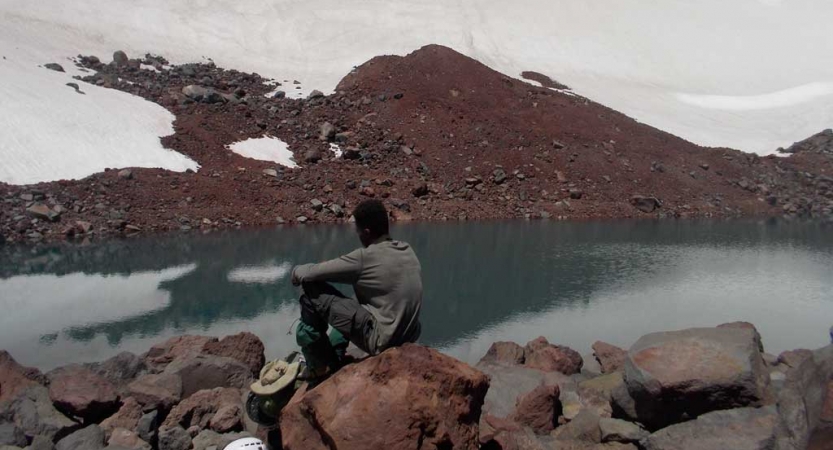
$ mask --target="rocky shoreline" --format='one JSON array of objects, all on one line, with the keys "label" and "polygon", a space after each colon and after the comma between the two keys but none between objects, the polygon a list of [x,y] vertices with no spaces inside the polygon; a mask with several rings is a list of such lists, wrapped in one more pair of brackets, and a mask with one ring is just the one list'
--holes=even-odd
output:
[{"label": "rocky shoreline", "polygon": [[511,342],[496,342],[474,367],[420,345],[408,345],[351,363],[314,389],[298,391],[281,413],[280,424],[269,431],[248,420],[243,410],[248,386],[265,362],[263,342],[248,332],[219,339],[201,336],[180,336],[156,345],[142,356],[124,352],[104,362],[64,366],[46,373],[18,365],[7,352],[0,352],[0,450],[101,449],[221,450],[229,441],[246,436],[259,436],[274,449],[402,449],[425,448],[460,449],[641,449],[646,450],[757,449],[830,449],[833,442],[833,344],[814,351],[804,349],[788,351],[776,356],[765,353],[761,337],[751,323],[737,322],[713,327],[654,333],[642,337],[626,350],[599,341],[593,345],[593,354],[584,357],[570,348],[551,344],[543,336],[522,346]]},{"label": "rocky shoreline", "polygon": [[[190,231],[284,224],[347,222],[351,208],[364,198],[380,198],[388,205],[394,220],[564,219],[774,216],[830,218],[833,213],[833,142],[826,131],[786,150],[790,157],[761,157],[735,150],[703,148],[653,128],[570,92],[566,87],[533,72],[523,72],[541,88],[497,72],[450,49],[431,44],[405,57],[375,57],[346,76],[331,96],[315,92],[303,99],[286,98],[298,84],[220,68],[211,63],[173,66],[157,55],[132,58],[119,51],[108,64],[93,56],[77,57],[74,62],[89,74],[66,88],[83,91],[88,84],[124,91],[163,106],[176,116],[174,135],[162,138],[164,146],[188,156],[202,166],[198,172],[179,173],[156,169],[116,168],[81,179],[20,186],[0,184],[0,242],[36,242],[136,235],[164,231]],[[287,142],[301,168],[293,169],[236,155],[227,146],[245,139],[272,136]],[[57,64],[46,64],[43,70],[64,70]]]}]

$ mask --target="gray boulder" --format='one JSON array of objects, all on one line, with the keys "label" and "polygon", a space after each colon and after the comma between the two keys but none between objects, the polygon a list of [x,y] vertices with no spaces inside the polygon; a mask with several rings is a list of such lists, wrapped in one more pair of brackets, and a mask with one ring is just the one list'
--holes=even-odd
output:
[{"label": "gray boulder", "polygon": [[42,386],[33,386],[26,389],[15,398],[9,402],[0,406],[3,418],[16,424],[29,439],[38,435],[43,435],[50,439],[60,438],[66,435],[79,425],[65,416],[55,409],[49,396],[48,390]]},{"label": "gray boulder", "polygon": [[694,420],[668,427],[656,432],[641,442],[643,449],[648,450],[770,450],[775,448],[775,432],[777,416],[774,406],[760,408],[744,408],[712,412],[701,416]]},{"label": "gray boulder", "polygon": [[608,418],[601,418],[599,422],[599,426],[601,433],[601,438],[602,442],[621,442],[625,443],[632,442],[638,442],[643,439],[648,437],[649,433],[637,424],[620,419]]},{"label": "gray boulder", "polygon": [[182,398],[186,398],[198,391],[222,387],[244,388],[249,386],[253,380],[251,369],[240,361],[228,357],[204,355],[198,355],[193,357],[177,359],[169,364],[163,374],[172,374],[180,377],[182,384]]},{"label": "gray boulder", "polygon": [[129,59],[125,52],[120,50],[113,53],[113,63],[117,66],[126,66],[128,63]]},{"label": "gray boulder", "polygon": [[653,333],[642,337],[631,348],[625,363],[625,380],[629,394],[635,400],[635,408],[639,421],[654,429],[682,421],[686,417],[694,417],[716,410],[760,405],[766,393],[769,377],[759,347],[755,331],[747,328],[724,327],[720,328],[699,328],[670,332]]},{"label": "gray boulder", "polygon": [[178,426],[174,427],[160,429],[158,445],[159,450],[189,450],[192,445],[192,438],[184,428]]},{"label": "gray boulder", "polygon": [[59,64],[55,63],[49,63],[44,65],[45,68],[51,70],[59,72],[65,72],[64,68]]},{"label": "gray boulder", "polygon": [[54,450],[55,446],[52,440],[48,437],[39,435],[34,437],[29,447],[29,450]]},{"label": "gray boulder", "polygon": [[103,449],[105,446],[105,432],[97,425],[92,425],[75,432],[60,440],[56,445],[56,450],[92,450]]},{"label": "gray boulder", "polygon": [[18,446],[21,447],[26,446],[28,442],[22,429],[21,429],[12,423],[2,423],[0,426],[0,445]]},{"label": "gray boulder", "polygon": [[130,396],[134,397],[140,404],[144,406],[144,410],[148,411],[157,409],[168,410],[182,399],[182,380],[178,375],[171,373],[163,373],[161,374],[146,374],[136,379],[127,386],[127,390]]},{"label": "gray boulder", "polygon": [[811,436],[820,424],[829,380],[833,379],[833,344],[813,352],[813,357],[804,359],[795,367],[789,369],[782,387],[777,396],[778,422],[776,445],[777,450],[800,450],[806,448]]},{"label": "gray boulder", "polygon": [[584,409],[575,418],[565,425],[560,427],[553,433],[556,439],[560,441],[578,441],[592,443],[601,443],[600,418],[590,410]]},{"label": "gray boulder", "polygon": [[506,366],[482,362],[474,366],[479,370],[490,377],[490,387],[485,398],[483,408],[483,415],[489,414],[496,417],[503,418],[510,416],[515,410],[517,401],[534,390],[541,385],[557,385],[562,388],[574,382],[569,377],[557,372],[549,372],[517,366]]}]

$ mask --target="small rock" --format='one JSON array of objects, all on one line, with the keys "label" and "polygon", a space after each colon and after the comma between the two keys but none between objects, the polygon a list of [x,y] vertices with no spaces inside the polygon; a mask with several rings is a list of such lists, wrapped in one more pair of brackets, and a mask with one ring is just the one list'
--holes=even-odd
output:
[{"label": "small rock", "polygon": [[506,172],[502,169],[497,169],[493,171],[493,175],[492,179],[495,184],[499,185],[506,181],[507,177],[507,176]]},{"label": "small rock", "polygon": [[133,174],[132,170],[128,169],[123,169],[118,172],[118,177],[122,179],[128,179],[128,180],[133,178]]},{"label": "small rock", "polygon": [[309,94],[308,99],[312,100],[313,99],[323,98],[325,96],[324,95],[321,91],[317,90],[314,90]]},{"label": "small rock", "polygon": [[179,426],[176,426],[168,428],[163,428],[159,430],[158,444],[159,450],[189,450],[192,445],[192,439],[185,429]]},{"label": "small rock", "polygon": [[154,442],[156,439],[157,431],[160,424],[159,421],[159,413],[155,410],[143,415],[138,421],[136,429],[137,433],[141,439],[147,442]]},{"label": "small rock", "polygon": [[627,358],[627,352],[623,349],[601,341],[597,341],[592,346],[596,358],[601,366],[602,373],[607,374],[622,369]]},{"label": "small rock", "polygon": [[559,399],[560,393],[560,389],[558,385],[541,385],[518,400],[515,410],[511,417],[511,419],[522,425],[530,427],[537,434],[546,434],[553,430],[556,426],[558,417],[561,413],[561,404]]},{"label": "small rock", "polygon": [[336,128],[330,122],[324,122],[320,127],[320,131],[319,140],[326,141],[333,141],[335,137],[336,133]]},{"label": "small rock", "polygon": [[12,423],[0,423],[0,446],[6,445],[11,446],[25,447],[28,443],[24,431]]},{"label": "small rock", "polygon": [[116,51],[113,55],[113,62],[114,62],[116,66],[126,66],[128,63],[129,59],[125,52],[123,51]]},{"label": "small rock", "polygon": [[273,99],[282,99],[286,97],[286,92],[282,90],[279,90],[275,92],[274,93],[272,96]]},{"label": "small rock", "polygon": [[310,202],[311,206],[314,211],[319,212],[323,210],[323,208],[324,204],[318,199],[312,199]]},{"label": "small rock", "polygon": [[639,195],[636,195],[630,198],[630,204],[637,208],[639,210],[646,213],[650,213],[654,211],[661,206],[661,202],[657,198]]},{"label": "small rock", "polygon": [[343,217],[344,215],[344,211],[342,207],[336,204],[331,204],[329,207],[330,211],[337,217]]},{"label": "small rock", "polygon": [[779,418],[774,406],[759,408],[742,408],[712,412],[689,421],[659,430],[642,441],[642,447],[648,450],[671,450],[688,449],[709,450],[766,450],[782,447],[774,445],[775,432]]},{"label": "small rock", "polygon": [[569,194],[571,199],[580,199],[582,198],[584,194],[582,190],[580,189],[575,188],[569,190]]},{"label": "small rock", "polygon": [[264,175],[275,178],[278,177],[278,173],[277,170],[269,168],[265,169],[263,169],[262,172]]},{"label": "small rock", "polygon": [[44,67],[50,70],[56,71],[59,72],[65,72],[64,68],[59,64],[55,63],[49,63],[44,65]]},{"label": "small rock", "polygon": [[295,218],[296,222],[300,224],[304,224],[308,222],[309,219],[305,216],[299,216]]},{"label": "small rock", "polygon": [[416,197],[423,197],[429,194],[429,188],[427,184],[425,183],[421,183],[421,184],[413,188],[411,192]]},{"label": "small rock", "polygon": [[105,448],[105,435],[103,430],[97,425],[92,425],[75,432],[60,440],[56,445],[56,450],[96,450]]},{"label": "small rock", "polygon": [[56,222],[60,219],[61,213],[56,212],[43,203],[36,203],[26,209],[27,214],[32,217],[52,222]]},{"label": "small rock", "polygon": [[576,441],[592,443],[601,443],[600,417],[587,409],[583,409],[567,424],[557,429],[554,435],[558,441]]},{"label": "small rock", "polygon": [[322,159],[322,152],[317,148],[315,149],[311,149],[306,152],[304,157],[304,161],[308,163],[316,163]]},{"label": "small rock", "polygon": [[552,345],[544,337],[540,337],[530,342],[524,347],[525,366],[545,371],[554,371],[569,375],[579,373],[583,364],[583,361],[580,354],[568,347],[562,346]]},{"label": "small rock", "polygon": [[375,192],[371,187],[367,186],[361,188],[359,193],[364,196],[371,197],[375,197]]},{"label": "small rock", "polygon": [[492,344],[487,352],[480,361],[482,363],[495,363],[507,365],[521,365],[525,362],[524,353],[524,348],[518,344],[513,342],[496,342]]},{"label": "small rock", "polygon": [[709,170],[710,166],[708,165],[710,164],[702,163],[698,166],[704,170]]},{"label": "small rock", "polygon": [[649,436],[649,433],[638,425],[624,420],[611,418],[601,418],[599,424],[602,442],[620,442],[624,443],[633,442],[638,442]]},{"label": "small rock", "polygon": [[556,140],[553,140],[552,143],[553,148],[554,148],[558,150],[565,148],[565,145],[562,143]]}]

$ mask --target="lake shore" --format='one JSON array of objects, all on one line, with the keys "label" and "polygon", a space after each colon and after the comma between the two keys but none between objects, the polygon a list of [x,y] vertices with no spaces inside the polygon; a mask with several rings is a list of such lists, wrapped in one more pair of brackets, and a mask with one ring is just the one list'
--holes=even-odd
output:
[{"label": "lake shore", "polygon": [[249,332],[225,337],[179,336],[158,344],[142,355],[125,352],[100,363],[68,365],[45,373],[18,365],[10,354],[0,351],[0,416],[4,421],[0,441],[4,448],[118,448],[179,450],[221,448],[233,439],[255,435],[270,443],[273,449],[373,448],[383,442],[400,442],[391,448],[411,448],[418,440],[452,448],[625,449],[749,448],[756,449],[825,448],[824,440],[833,427],[833,345],[813,351],[803,349],[768,355],[758,332],[750,323],[736,322],[714,327],[654,333],[639,338],[628,351],[599,341],[593,345],[594,354],[583,357],[568,347],[550,344],[544,336],[522,346],[511,342],[496,342],[474,367],[422,346],[409,345],[353,362],[313,389],[300,388],[282,412],[279,426],[270,431],[249,420],[244,413],[248,388],[265,362],[264,345]]}]

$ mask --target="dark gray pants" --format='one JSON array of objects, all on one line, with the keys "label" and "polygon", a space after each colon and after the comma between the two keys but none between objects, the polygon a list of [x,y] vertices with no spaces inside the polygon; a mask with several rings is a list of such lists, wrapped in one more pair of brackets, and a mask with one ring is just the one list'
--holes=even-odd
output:
[{"label": "dark gray pants", "polygon": [[339,332],[343,337],[363,351],[372,354],[371,350],[376,346],[370,343],[373,332],[374,322],[373,317],[368,310],[361,306],[356,299],[346,296],[327,282],[308,282],[302,284],[303,294],[300,299],[301,311],[301,320],[325,337],[329,325]]}]

